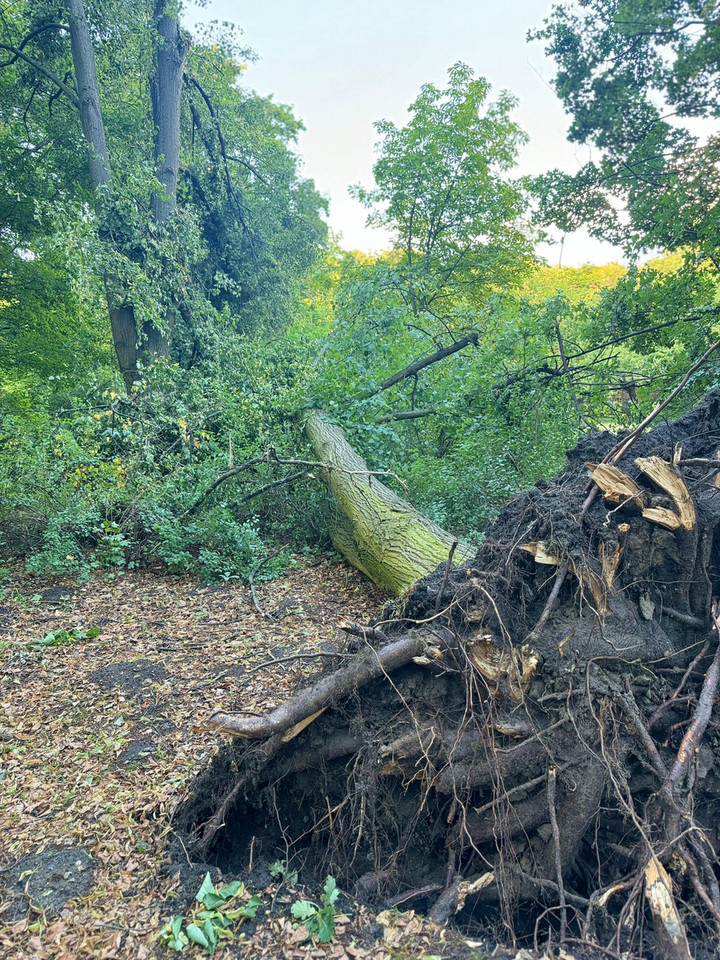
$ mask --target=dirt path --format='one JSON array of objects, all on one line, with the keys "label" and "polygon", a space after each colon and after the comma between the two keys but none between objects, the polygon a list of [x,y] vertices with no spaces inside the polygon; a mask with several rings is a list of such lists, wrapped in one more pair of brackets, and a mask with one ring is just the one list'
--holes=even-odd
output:
[{"label": "dirt path", "polygon": [[[214,707],[262,712],[281,701],[319,661],[305,659],[258,667],[296,652],[329,654],[341,640],[335,624],[340,617],[367,620],[383,598],[357,571],[325,562],[293,570],[284,579],[257,586],[255,601],[246,585],[205,586],[185,578],[133,573],[107,581],[99,577],[83,585],[27,577],[17,570],[5,584],[0,609],[0,865],[0,958],[143,958],[172,955],[156,939],[161,926],[190,905],[204,875],[191,867],[173,875],[162,870],[172,813],[201,764],[219,746],[217,736],[202,729],[201,721]],[[363,908],[339,924],[338,936],[328,945],[301,945],[288,908],[297,895],[265,883],[256,892],[263,900],[258,922],[215,956],[376,958],[487,956],[486,952],[406,914],[371,917]],[[191,947],[192,955],[206,955],[200,947]]]}]

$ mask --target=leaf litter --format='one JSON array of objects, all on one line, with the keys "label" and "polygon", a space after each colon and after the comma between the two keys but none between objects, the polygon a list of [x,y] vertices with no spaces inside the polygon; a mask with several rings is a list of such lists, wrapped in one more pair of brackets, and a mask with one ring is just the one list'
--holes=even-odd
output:
[{"label": "leaf litter", "polygon": [[[308,655],[327,655],[341,645],[337,622],[349,618],[362,622],[378,609],[384,597],[354,569],[325,560],[291,570],[284,578],[251,589],[240,584],[204,585],[191,579],[138,570],[110,579],[99,576],[81,585],[50,577],[31,577],[18,566],[7,584],[0,628],[0,860],[0,958],[71,960],[78,958],[146,958],[174,955],[156,939],[162,927],[191,904],[205,868],[167,871],[165,856],[173,812],[199,768],[219,748],[219,738],[202,727],[202,719],[216,708],[262,713],[278,705],[323,662]],[[291,918],[290,905],[303,894],[262,876],[257,890],[246,877],[249,890],[264,901],[251,927],[217,949],[216,957],[336,958],[340,960],[486,957],[485,949],[412,913],[388,910],[376,917],[367,908],[345,899],[331,942],[308,941],[308,931]],[[200,947],[190,946],[187,955],[206,955]],[[61,643],[41,642],[50,635],[63,637]]]}]

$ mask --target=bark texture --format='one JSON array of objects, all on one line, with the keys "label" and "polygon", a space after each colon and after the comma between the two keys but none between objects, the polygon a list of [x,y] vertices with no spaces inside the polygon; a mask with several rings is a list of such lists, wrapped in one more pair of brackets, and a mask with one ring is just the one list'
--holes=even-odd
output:
[{"label": "bark texture", "polygon": [[154,71],[151,81],[151,94],[153,118],[155,129],[154,153],[157,179],[163,188],[153,193],[152,206],[153,215],[160,222],[166,222],[176,209],[180,150],[180,132],[181,98],[184,66],[189,44],[181,33],[178,20],[166,12],[166,0],[155,0],[154,16],[156,31],[154,37]]},{"label": "bark texture", "polygon": [[[349,444],[341,428],[328,422],[319,410],[310,410],[305,419],[305,432],[319,461],[327,465],[323,472],[323,479],[333,498],[330,531],[334,546],[352,564],[367,574],[372,580],[396,596],[447,560],[456,539],[426,518],[369,472],[367,464]],[[457,543],[453,555],[455,563],[463,563],[474,556],[475,550],[468,543]]]},{"label": "bark texture", "polygon": [[88,145],[90,175],[95,190],[108,183],[112,177],[102,114],[94,51],[84,6],[83,0],[66,0],[67,5],[75,79],[83,134]]}]

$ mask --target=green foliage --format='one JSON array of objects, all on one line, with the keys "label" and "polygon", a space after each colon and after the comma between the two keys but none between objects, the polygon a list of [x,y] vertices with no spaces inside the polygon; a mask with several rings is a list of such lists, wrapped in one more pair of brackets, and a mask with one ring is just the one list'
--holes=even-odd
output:
[{"label": "green foliage", "polygon": [[597,236],[642,248],[680,249],[689,245],[711,258],[718,249],[716,138],[702,138],[691,132],[689,121],[699,117],[716,118],[720,113],[718,74],[720,35],[714,15],[702,0],[596,0],[592,3],[558,4],[534,37],[544,39],[558,66],[554,87],[572,119],[569,139],[597,146],[600,155],[573,176],[554,171],[537,178],[536,191],[543,217],[569,230],[586,223]]},{"label": "green foliage", "polygon": [[41,639],[30,641],[27,645],[28,648],[34,650],[42,650],[51,647],[59,646],[74,643],[81,640],[97,638],[101,632],[99,628],[93,627],[83,630],[75,628],[63,629],[49,632]]},{"label": "green foliage", "polygon": [[[702,144],[661,113],[662,102],[686,117],[715,114],[716,29],[695,1],[611,0],[556,8],[542,33],[559,64],[558,89],[574,118],[573,138],[598,145],[601,157],[574,179],[555,173],[539,180],[540,216],[569,228],[580,222],[639,247],[660,244],[678,250],[673,259],[626,271],[618,266],[552,269],[533,262],[526,185],[511,174],[524,135],[511,117],[516,102],[460,63],[451,68],[445,86],[425,85],[410,107],[406,125],[381,120],[374,188],[353,188],[374,222],[391,229],[394,248],[379,257],[349,254],[325,240],[324,201],[301,175],[295,150],[301,125],[288,108],[241,85],[247,58],[231,30],[198,37],[188,55],[183,100],[178,211],[164,224],[151,214],[156,175],[147,81],[152,67],[153,31],[146,0],[103,0],[89,5],[114,179],[94,195],[87,174],[87,153],[75,107],[49,78],[21,59],[0,69],[0,527],[5,553],[24,556],[30,571],[79,575],[151,564],[213,580],[273,577],[290,562],[290,551],[324,543],[320,484],[270,486],[290,472],[275,460],[303,456],[297,414],[316,404],[342,423],[371,466],[398,474],[397,490],[442,526],[478,539],[506,499],[562,466],[564,451],[586,430],[634,424],[720,330],[717,317],[715,141]],[[108,276],[120,302],[134,314],[138,337],[148,324],[170,340],[170,356],[144,366],[129,397],[120,386],[110,344],[105,297]],[[1,41],[16,45],[36,29],[24,50],[62,78],[72,66],[68,35],[55,25],[55,4],[20,0],[2,12]],[[471,333],[476,344],[384,390],[383,380]],[[695,377],[681,403],[688,404],[715,379],[710,367]],[[217,478],[251,459],[255,464],[206,493]],[[695,32],[682,29],[686,13],[699,19]],[[627,203],[630,217],[616,216],[619,198]],[[181,923],[173,938],[189,937]]]},{"label": "green foliage", "polygon": [[290,868],[287,861],[275,860],[269,867],[269,871],[274,878],[289,887],[293,887],[297,883],[298,877],[297,871]]},{"label": "green foliage", "polygon": [[328,876],[324,885],[321,905],[309,900],[299,900],[292,904],[291,909],[292,916],[301,921],[308,932],[309,937],[323,943],[329,942],[335,934],[335,918],[337,914],[335,903],[339,895],[339,891],[332,876]]},{"label": "green foliage", "polygon": [[191,942],[202,946],[209,954],[213,954],[221,942],[233,940],[236,927],[245,920],[254,918],[262,902],[261,898],[253,896],[243,902],[246,896],[245,886],[239,881],[233,881],[219,888],[214,886],[208,872],[196,896],[196,902],[199,906],[193,909],[189,918],[176,916],[158,933],[158,938],[171,949],[181,952]]},{"label": "green foliage", "polygon": [[[198,364],[190,373],[170,364],[156,365],[145,386],[129,399],[117,390],[94,387],[66,399],[67,405],[55,412],[37,410],[31,415],[7,415],[0,424],[0,527],[8,554],[25,555],[28,568],[34,573],[64,573],[83,576],[98,568],[113,572],[159,561],[175,573],[188,572],[214,582],[251,577],[258,581],[276,576],[292,562],[291,548],[303,549],[318,539],[318,523],[308,506],[319,494],[302,486],[280,495],[254,499],[252,492],[290,472],[270,459],[231,477],[207,498],[203,493],[228,467],[262,457],[272,445],[277,457],[297,453],[298,431],[292,420],[298,404],[299,378],[311,360],[313,348],[306,336],[257,338],[226,344],[219,363]],[[267,547],[267,537],[283,546]]]},{"label": "green foliage", "polygon": [[158,192],[148,80],[152,71],[154,26],[152,7],[142,0],[106,0],[86,5],[93,40],[113,179],[92,195],[88,174],[88,153],[76,107],[51,76],[73,80],[69,33],[59,21],[56,5],[20,0],[2,14],[0,42],[23,50],[28,60],[9,56],[0,71],[0,300],[0,397],[24,408],[50,375],[73,387],[72,380],[112,363],[106,296],[133,314],[139,345],[153,328],[169,338],[172,358],[185,368],[214,355],[225,335],[286,323],[303,276],[315,259],[327,232],[320,215],[327,205],[311,183],[300,176],[295,144],[301,126],[290,109],[241,86],[241,75],[250,52],[239,47],[228,32],[197,37],[186,60],[181,123],[181,153],[177,211],[164,223],[152,214],[152,196]]},{"label": "green foliage", "polygon": [[[468,66],[459,62],[449,70],[447,89],[426,84],[409,108],[411,120],[401,129],[386,119],[377,123],[379,158],[373,169],[376,185],[371,191],[356,186],[353,193],[371,210],[368,223],[386,226],[393,231],[395,256],[379,261],[369,279],[393,313],[400,313],[432,332],[434,320],[451,318],[453,329],[468,325],[462,308],[477,307],[492,290],[514,283],[527,267],[531,256],[530,242],[519,222],[527,204],[520,186],[506,178],[526,137],[511,117],[516,100],[504,91],[495,102],[489,102],[490,84],[483,78],[476,78]],[[368,298],[359,290],[361,304]]]}]

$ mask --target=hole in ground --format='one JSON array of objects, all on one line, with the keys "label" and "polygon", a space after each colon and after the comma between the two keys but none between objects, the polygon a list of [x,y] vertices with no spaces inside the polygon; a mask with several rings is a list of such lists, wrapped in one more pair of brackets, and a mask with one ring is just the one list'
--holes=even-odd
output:
[{"label": "hole in ground", "polygon": [[[330,873],[342,888],[369,902],[385,901],[402,891],[443,884],[447,873],[446,826],[443,811],[448,802],[439,802],[420,781],[403,785],[394,777],[369,776],[357,754],[292,774],[253,790],[225,811],[223,828],[216,833],[203,857],[227,875],[263,874],[274,860],[285,862],[308,884],[319,883]],[[222,753],[234,753],[232,744],[218,756],[176,818],[177,831],[191,843],[214,813],[219,786],[238,765]],[[431,893],[412,900],[414,908],[428,908],[438,894]]]}]

